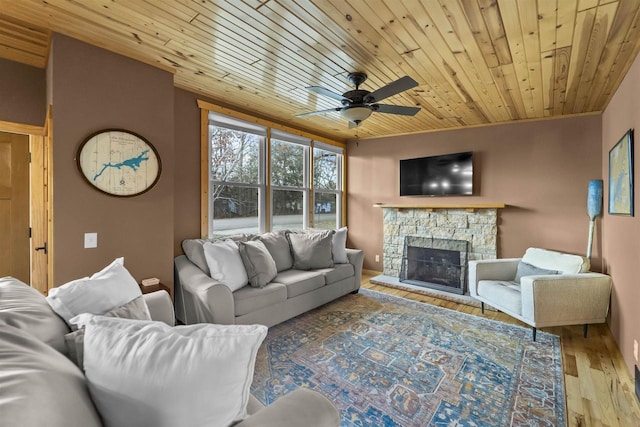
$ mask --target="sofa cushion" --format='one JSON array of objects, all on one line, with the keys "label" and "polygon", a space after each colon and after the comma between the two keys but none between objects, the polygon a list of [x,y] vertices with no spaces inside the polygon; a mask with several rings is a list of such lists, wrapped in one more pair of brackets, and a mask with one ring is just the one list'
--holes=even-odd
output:
[{"label": "sofa cushion", "polygon": [[239,251],[248,277],[249,283],[252,287],[262,288],[271,281],[277,274],[277,268],[274,260],[264,244],[259,240],[255,240],[244,242],[238,242]]},{"label": "sofa cushion", "polygon": [[241,316],[286,300],[287,298],[287,292],[286,288],[283,284],[271,282],[262,288],[254,288],[250,286],[246,286],[233,293],[235,312],[235,316]]},{"label": "sofa cushion", "polygon": [[537,267],[521,261],[518,264],[516,274],[514,281],[521,284],[521,278],[525,276],[544,275],[556,275],[560,273],[556,270],[549,270]]},{"label": "sofa cushion", "polygon": [[35,337],[19,329],[6,325],[0,325],[0,424],[4,427],[67,427],[71,426],[94,427],[102,426],[100,418],[92,402],[86,386],[84,376],[80,369],[63,355]]},{"label": "sofa cushion", "polygon": [[245,418],[257,351],[267,333],[267,327],[260,325],[225,325],[205,324],[171,327],[161,322],[144,321],[94,316],[85,325],[85,370],[87,383],[94,402],[107,426],[155,427],[198,426],[226,426]]},{"label": "sofa cushion", "polygon": [[205,255],[210,272],[210,277],[227,286],[233,292],[245,286],[248,282],[248,278],[237,244],[231,240],[222,240],[224,241],[205,242],[203,246]]},{"label": "sofa cushion", "polygon": [[333,267],[332,244],[333,230],[328,230],[325,232],[300,234],[296,233],[287,233],[286,235],[291,247],[291,251],[293,255],[293,268],[299,270],[306,270]]},{"label": "sofa cushion", "polygon": [[70,331],[64,320],[55,313],[42,294],[35,289],[13,277],[0,278],[0,324],[6,324],[27,332],[64,354],[67,352],[63,336]]},{"label": "sofa cushion", "polygon": [[293,259],[289,242],[286,237],[286,232],[282,231],[276,231],[262,234],[258,238],[265,246],[271,255],[275,262],[276,266],[278,272],[290,269],[293,265]]},{"label": "sofa cushion", "polygon": [[325,279],[325,283],[328,285],[350,277],[354,276],[355,272],[352,264],[336,264],[333,268],[321,269],[316,270],[324,275]]},{"label": "sofa cushion", "polygon": [[56,312],[69,324],[72,317],[82,313],[103,314],[117,307],[121,306],[142,295],[140,288],[137,282],[125,268],[123,258],[118,258],[109,265],[89,278],[78,279],[50,290],[47,301]]},{"label": "sofa cushion", "polygon": [[287,298],[292,298],[317,289],[325,285],[325,279],[323,273],[318,271],[303,271],[292,269],[279,273],[274,280],[274,282],[280,283],[286,286],[287,294]]},{"label": "sofa cushion", "polygon": [[577,255],[563,253],[537,248],[528,248],[523,256],[522,261],[531,265],[548,270],[554,270],[558,271],[562,274],[576,274],[588,272],[591,264],[587,258]]},{"label": "sofa cushion", "polygon": [[520,315],[522,313],[521,304],[521,289],[519,284],[515,282],[507,281],[480,280],[477,285],[477,291],[478,295],[491,301],[490,304],[500,309]]}]

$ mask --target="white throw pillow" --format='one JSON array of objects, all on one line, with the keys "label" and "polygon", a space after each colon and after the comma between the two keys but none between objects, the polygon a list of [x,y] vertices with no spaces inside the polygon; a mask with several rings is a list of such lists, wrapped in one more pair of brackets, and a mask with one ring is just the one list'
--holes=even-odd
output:
[{"label": "white throw pillow", "polygon": [[90,394],[107,427],[147,427],[229,426],[235,421],[245,418],[257,350],[267,334],[267,327],[260,325],[225,325],[205,324],[171,327],[161,322],[155,322],[94,316],[85,324],[84,367]]},{"label": "white throw pillow", "polygon": [[231,289],[232,292],[242,288],[248,284],[248,278],[237,244],[231,240],[222,240],[224,241],[207,242],[203,244],[205,258],[210,271],[210,277],[224,284]]},{"label": "white throw pillow", "polygon": [[349,263],[346,250],[347,236],[348,227],[343,227],[336,230],[333,236],[332,242],[333,260],[335,264],[340,264]]},{"label": "white throw pillow", "polygon": [[123,305],[142,295],[139,285],[124,266],[124,258],[118,258],[106,267],[92,276],[76,280],[50,290],[47,301],[56,313],[62,317],[69,325],[72,317],[82,313],[103,314],[115,308]]}]

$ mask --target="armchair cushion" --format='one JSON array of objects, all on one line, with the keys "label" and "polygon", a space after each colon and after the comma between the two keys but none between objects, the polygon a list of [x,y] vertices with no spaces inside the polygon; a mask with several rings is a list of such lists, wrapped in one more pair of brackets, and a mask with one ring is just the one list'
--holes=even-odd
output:
[{"label": "armchair cushion", "polygon": [[588,272],[591,264],[587,258],[577,255],[563,253],[537,248],[528,248],[523,256],[522,261],[536,267],[549,270],[555,270],[562,274],[575,274]]}]

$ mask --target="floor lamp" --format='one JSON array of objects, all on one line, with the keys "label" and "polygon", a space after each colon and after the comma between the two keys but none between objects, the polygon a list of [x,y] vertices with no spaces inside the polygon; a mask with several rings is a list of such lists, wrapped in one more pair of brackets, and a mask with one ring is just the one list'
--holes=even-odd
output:
[{"label": "floor lamp", "polygon": [[602,210],[602,204],[603,182],[602,180],[591,180],[588,187],[587,206],[587,211],[590,218],[588,245],[586,257],[590,260],[591,256],[593,239],[593,235],[596,217],[600,215]]}]

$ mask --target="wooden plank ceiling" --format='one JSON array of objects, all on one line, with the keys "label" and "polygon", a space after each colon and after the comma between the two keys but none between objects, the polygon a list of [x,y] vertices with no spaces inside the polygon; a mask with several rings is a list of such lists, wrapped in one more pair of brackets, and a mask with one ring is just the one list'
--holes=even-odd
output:
[{"label": "wooden plank ceiling", "polygon": [[[223,105],[339,140],[399,134],[494,123],[599,112],[604,109],[640,49],[640,0],[240,0],[0,0],[0,57],[41,67],[46,66],[50,32],[58,32],[159,67],[174,69],[176,85],[208,96]],[[342,106],[338,101],[307,91],[305,86],[321,86],[338,93],[353,89],[347,79],[348,72],[365,71],[369,78],[360,88],[372,91],[407,74],[419,82],[419,86],[383,101],[389,104],[421,106],[421,111],[413,117],[375,113],[356,129],[349,129],[345,120],[337,112],[297,119],[294,114]]]}]

